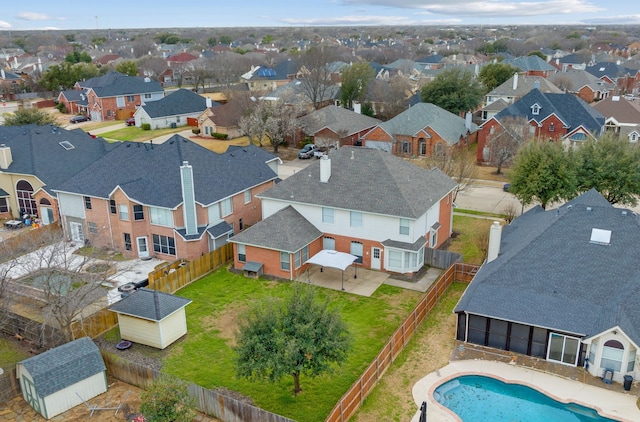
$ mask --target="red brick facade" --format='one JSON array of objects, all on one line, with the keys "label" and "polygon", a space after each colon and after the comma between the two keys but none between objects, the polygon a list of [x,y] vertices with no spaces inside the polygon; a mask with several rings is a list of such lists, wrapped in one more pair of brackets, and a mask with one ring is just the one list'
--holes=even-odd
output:
[{"label": "red brick facade", "polygon": [[469,133],[459,139],[457,143],[451,146],[434,130],[429,126],[413,136],[395,135],[395,139],[380,127],[376,127],[370,131],[363,137],[362,146],[366,146],[366,140],[388,142],[392,144],[391,149],[392,154],[402,157],[430,157],[438,153],[442,153],[460,148],[469,145],[477,140],[477,132]]}]

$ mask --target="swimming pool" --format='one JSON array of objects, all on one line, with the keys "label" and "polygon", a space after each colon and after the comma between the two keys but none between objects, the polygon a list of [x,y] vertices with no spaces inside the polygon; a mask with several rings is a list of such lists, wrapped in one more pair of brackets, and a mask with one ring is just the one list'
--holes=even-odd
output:
[{"label": "swimming pool", "polygon": [[604,422],[616,420],[599,416],[595,410],[573,403],[561,403],[529,387],[519,384],[509,384],[490,377],[475,375],[464,375],[455,378],[437,387],[434,393],[434,398],[441,404],[456,413],[463,422],[482,422],[486,421],[499,422],[503,421],[514,422],[550,422],[554,421],[569,422]]}]

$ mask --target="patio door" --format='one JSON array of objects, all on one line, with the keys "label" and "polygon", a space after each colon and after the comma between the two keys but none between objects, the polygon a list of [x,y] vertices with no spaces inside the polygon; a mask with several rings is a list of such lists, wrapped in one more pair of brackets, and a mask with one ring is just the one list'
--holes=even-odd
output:
[{"label": "patio door", "polygon": [[84,241],[83,232],[83,228],[82,224],[75,222],[70,222],[69,225],[70,228],[71,240],[75,242],[82,242]]},{"label": "patio door", "polygon": [[41,220],[43,225],[47,225],[53,222],[54,221],[53,212],[52,208],[46,207],[41,207]]},{"label": "patio door", "polygon": [[142,259],[145,258],[149,258],[148,241],[147,237],[145,236],[141,236],[143,237],[138,237],[137,236],[136,241],[138,252],[138,257]]},{"label": "patio door", "polygon": [[568,365],[577,366],[578,351],[580,344],[580,342],[578,338],[571,337],[556,333],[551,333],[549,340],[547,359],[548,360]]},{"label": "patio door", "polygon": [[378,270],[382,269],[381,268],[381,249],[376,247],[372,247],[371,258],[371,269]]}]

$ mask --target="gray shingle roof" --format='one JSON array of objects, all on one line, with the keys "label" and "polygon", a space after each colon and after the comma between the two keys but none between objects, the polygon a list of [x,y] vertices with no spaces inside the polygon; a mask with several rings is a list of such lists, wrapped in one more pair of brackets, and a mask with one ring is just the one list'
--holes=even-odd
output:
[{"label": "gray shingle roof", "polygon": [[[604,116],[577,96],[569,94],[544,93],[537,89],[533,89],[523,97],[500,112],[495,116],[498,121],[505,117],[524,117],[528,120],[534,120],[537,122],[541,122],[554,113],[563,122],[569,132],[581,126],[587,129],[595,136],[599,135],[605,121]],[[537,103],[540,107],[538,115],[534,115],[532,111],[532,106]]]},{"label": "gray shingle roof", "polygon": [[160,321],[188,305],[192,300],[170,294],[144,288],[140,288],[113,305],[109,307],[111,311],[153,321]]},{"label": "gray shingle roof", "polygon": [[[600,194],[593,189],[557,209],[544,211],[539,207],[534,208],[504,227],[498,259],[483,265],[457,305],[455,311],[483,315],[577,334],[588,337],[618,325],[636,344],[640,344],[640,309],[637,305],[637,298],[640,293],[640,269],[637,264],[638,260],[637,245],[640,238],[640,218],[632,212],[611,206]],[[590,242],[592,228],[612,231],[609,246]]]},{"label": "gray shingle roof", "polygon": [[[0,126],[0,144],[4,144],[10,147],[13,161],[5,172],[37,176],[46,185],[45,189],[49,192],[76,174],[89,165],[113,150],[117,145],[108,143],[101,138],[92,138],[86,133],[80,129],[66,130],[53,126],[40,126],[32,124],[24,126]],[[70,142],[74,148],[67,150],[59,144],[64,141]]]},{"label": "gray shingle roof", "polygon": [[147,81],[143,78],[124,75],[116,71],[112,71],[102,76],[83,81],[77,82],[81,87],[92,89],[99,98],[127,95],[131,95],[158,92],[163,92],[164,90],[160,83],[156,81]]},{"label": "gray shingle roof", "polygon": [[524,56],[518,57],[514,59],[505,59],[503,62],[511,65],[520,69],[525,72],[528,71],[551,71],[555,72],[557,69],[544,60],[538,56],[533,55],[531,56]]},{"label": "gray shingle roof", "polygon": [[464,119],[431,103],[418,103],[388,121],[381,123],[379,126],[392,136],[399,135],[414,136],[419,132],[427,127],[429,127],[436,132],[446,141],[448,145],[454,145],[458,143],[461,137],[469,131],[474,132],[478,129],[476,125],[472,123],[471,128],[467,130]]},{"label": "gray shingle roof", "polygon": [[270,249],[289,252],[295,252],[322,236],[321,232],[301,215],[291,206],[288,206],[283,209],[275,213],[251,227],[229,239],[230,242],[257,246]]},{"label": "gray shingle roof", "polygon": [[320,159],[263,193],[259,197],[281,200],[290,203],[303,203],[414,219],[421,216],[455,187],[456,183],[438,169],[426,170],[383,151],[360,147],[343,147],[330,152],[331,166],[331,177],[327,183],[320,183]]},{"label": "gray shingle roof", "polygon": [[180,89],[173,92],[160,100],[148,102],[142,107],[147,114],[152,118],[189,114],[202,112],[207,108],[206,103],[206,99],[190,90],[184,89]]},{"label": "gray shingle roof", "polygon": [[110,194],[118,185],[133,200],[145,205],[173,208],[182,203],[180,167],[187,160],[193,169],[195,196],[197,202],[206,206],[252,187],[277,178],[276,173],[265,163],[277,157],[255,146],[239,147],[231,146],[224,154],[218,154],[200,146],[178,135],[175,135],[161,144],[154,145],[135,143],[123,143],[101,159],[97,161],[60,186],[61,191],[108,199]]},{"label": "gray shingle roof", "polygon": [[333,105],[329,105],[306,115],[298,119],[307,134],[313,135],[326,127],[333,132],[343,137],[351,135],[373,127],[380,123],[380,120],[340,107]]},{"label": "gray shingle roof", "polygon": [[543,92],[562,93],[563,91],[546,78],[539,76],[518,75],[516,85],[514,90],[514,80],[516,77],[515,75],[485,95],[487,96],[498,96],[521,97],[536,87]]},{"label": "gray shingle roof", "polygon": [[36,391],[40,397],[45,397],[81,381],[98,373],[106,370],[102,357],[98,348],[89,337],[83,337],[50,350],[20,362],[26,369],[33,379]]}]

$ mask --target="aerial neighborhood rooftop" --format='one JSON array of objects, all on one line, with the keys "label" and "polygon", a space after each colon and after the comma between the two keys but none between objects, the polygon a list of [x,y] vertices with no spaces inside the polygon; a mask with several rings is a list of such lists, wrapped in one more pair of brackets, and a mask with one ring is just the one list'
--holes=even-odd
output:
[{"label": "aerial neighborhood rooftop", "polygon": [[[359,414],[359,420],[473,420],[484,405],[458,396],[466,387],[479,396],[497,388],[520,401],[518,388],[531,388],[560,415],[588,414],[601,420],[638,420],[640,320],[636,297],[640,284],[636,250],[640,237],[640,32],[629,29],[617,35],[596,27],[562,28],[547,37],[519,27],[408,29],[383,36],[368,28],[299,30],[294,36],[279,28],[250,31],[101,30],[21,37],[17,43],[0,33],[0,124],[0,348],[16,347],[16,359],[0,362],[0,417],[22,412],[34,420],[116,413],[116,419],[153,420],[149,395],[166,382],[159,396],[178,401],[175,407],[228,421],[235,412],[264,420],[340,421]],[[516,406],[490,396],[485,402],[511,413]],[[370,392],[377,390],[393,404],[393,410]],[[401,381],[392,364],[407,371]],[[373,404],[360,407],[367,395]]]}]

